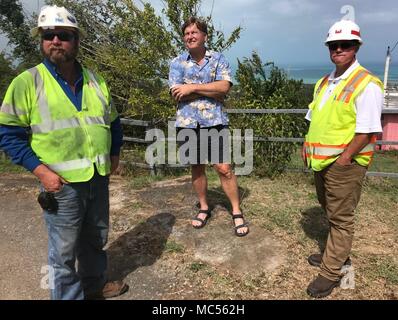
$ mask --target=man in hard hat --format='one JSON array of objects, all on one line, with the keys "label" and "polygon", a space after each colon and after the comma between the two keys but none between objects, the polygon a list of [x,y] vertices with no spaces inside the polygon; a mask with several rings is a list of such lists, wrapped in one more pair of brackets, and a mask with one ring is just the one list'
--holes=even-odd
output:
[{"label": "man in hard hat", "polygon": [[[122,136],[120,121],[117,112],[111,102],[110,92],[103,78],[82,66],[76,59],[82,34],[74,16],[63,7],[47,6],[42,8],[38,18],[38,26],[32,30],[32,35],[41,37],[40,44],[44,62],[18,75],[9,86],[0,110],[0,148],[6,151],[14,163],[21,165],[39,178],[45,196],[40,198],[48,231],[48,246],[49,282],[52,299],[75,299],[106,298],[120,295],[129,288],[121,281],[108,282],[106,278],[107,264],[107,256],[103,248],[107,241],[109,225],[109,176],[118,167]],[[75,265],[76,258],[78,263],[76,272]]]},{"label": "man in hard hat", "polygon": [[[172,60],[170,65],[169,80],[170,91],[172,96],[178,104],[176,122],[178,137],[183,135],[189,138],[186,143],[192,143],[192,140],[196,141],[191,149],[197,151],[196,158],[190,162],[192,170],[192,182],[199,199],[199,210],[192,221],[193,227],[198,229],[204,227],[211,216],[211,211],[207,199],[207,190],[206,163],[211,162],[218,174],[224,191],[231,203],[235,235],[241,237],[250,233],[240,208],[237,179],[230,165],[227,161],[229,151],[227,146],[228,126],[228,119],[226,114],[222,111],[224,98],[231,88],[232,83],[231,70],[228,62],[222,54],[207,49],[205,45],[207,38],[207,26],[205,22],[195,17],[191,17],[184,22],[181,30],[187,51]],[[208,139],[207,132],[210,136],[212,132],[215,133],[215,139]],[[183,156],[180,148],[180,156]]]},{"label": "man in hard hat", "polygon": [[340,271],[344,264],[350,264],[349,254],[351,250],[354,231],[354,211],[360,199],[362,183],[373,155],[376,138],[376,134],[382,131],[381,122],[381,113],[383,101],[383,87],[382,82],[359,64],[356,55],[362,43],[359,26],[351,21],[343,20],[334,24],[330,29],[325,43],[329,50],[331,60],[335,65],[335,70],[331,73],[318,81],[314,90],[314,99],[310,105],[306,118],[311,121],[308,133],[305,139],[302,155],[304,161],[314,172],[316,189],[319,202],[326,212],[330,227],[324,253],[311,255],[308,259],[309,264],[320,268],[320,272],[317,278],[308,285],[307,294],[317,298],[328,296],[335,287],[339,285],[341,277]]}]

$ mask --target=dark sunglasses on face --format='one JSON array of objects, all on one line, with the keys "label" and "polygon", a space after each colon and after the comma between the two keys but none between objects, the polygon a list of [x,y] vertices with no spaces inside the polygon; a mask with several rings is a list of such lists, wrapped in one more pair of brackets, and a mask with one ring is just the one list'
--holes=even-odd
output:
[{"label": "dark sunglasses on face", "polygon": [[74,39],[75,39],[75,35],[71,33],[65,32],[46,32],[42,34],[42,39],[48,41],[52,41],[57,35],[57,38],[61,41],[70,41]]},{"label": "dark sunglasses on face", "polygon": [[357,45],[355,42],[349,41],[345,41],[343,42],[332,42],[327,44],[329,48],[329,50],[334,51],[338,49],[339,48],[343,49],[341,50],[346,50],[351,48]]}]

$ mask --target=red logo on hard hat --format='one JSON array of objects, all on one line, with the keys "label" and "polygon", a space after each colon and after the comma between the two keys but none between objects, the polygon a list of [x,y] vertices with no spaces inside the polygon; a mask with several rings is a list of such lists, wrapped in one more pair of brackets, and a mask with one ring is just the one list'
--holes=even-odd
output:
[{"label": "red logo on hard hat", "polygon": [[357,36],[360,37],[360,32],[358,31],[352,30],[351,33],[352,34]]},{"label": "red logo on hard hat", "polygon": [[335,33],[337,34],[342,33],[342,29],[338,30],[336,30]]}]

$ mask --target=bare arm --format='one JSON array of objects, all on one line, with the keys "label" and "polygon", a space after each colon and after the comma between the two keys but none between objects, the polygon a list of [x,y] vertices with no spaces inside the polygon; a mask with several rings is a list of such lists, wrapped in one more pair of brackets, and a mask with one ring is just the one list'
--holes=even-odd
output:
[{"label": "bare arm", "polygon": [[175,86],[171,89],[171,93],[173,97],[176,101],[187,101],[196,99],[202,96],[213,98],[217,100],[223,100],[230,89],[231,85],[229,81],[225,80],[220,80],[209,83],[203,84],[184,84]]},{"label": "bare arm", "polygon": [[301,157],[303,161],[305,167],[307,166],[307,162],[306,149],[305,143],[303,143],[301,150]]},{"label": "bare arm", "polygon": [[361,151],[370,141],[374,133],[357,133],[347,148],[340,156],[335,162],[341,165],[350,165],[353,157]]},{"label": "bare arm", "polygon": [[115,155],[113,156],[111,156],[111,173],[110,173],[111,175],[115,173],[118,168],[120,159],[120,157]]}]

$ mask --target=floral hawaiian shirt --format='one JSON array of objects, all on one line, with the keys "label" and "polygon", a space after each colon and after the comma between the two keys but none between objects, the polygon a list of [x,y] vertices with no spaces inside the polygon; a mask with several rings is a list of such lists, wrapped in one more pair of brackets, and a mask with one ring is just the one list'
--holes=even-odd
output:
[{"label": "floral hawaiian shirt", "polygon": [[[175,85],[180,84],[203,83],[208,83],[220,80],[226,80],[232,83],[231,69],[227,60],[222,54],[214,51],[206,50],[205,57],[205,61],[202,65],[198,65],[195,60],[191,59],[190,53],[186,52],[175,58],[170,62],[169,81],[169,87],[171,88]],[[201,97],[192,101],[179,102],[178,104],[175,127],[195,128],[199,125],[201,127],[210,127],[218,125],[228,125],[228,118],[226,113],[222,111],[223,104],[215,99],[206,97]]]}]

